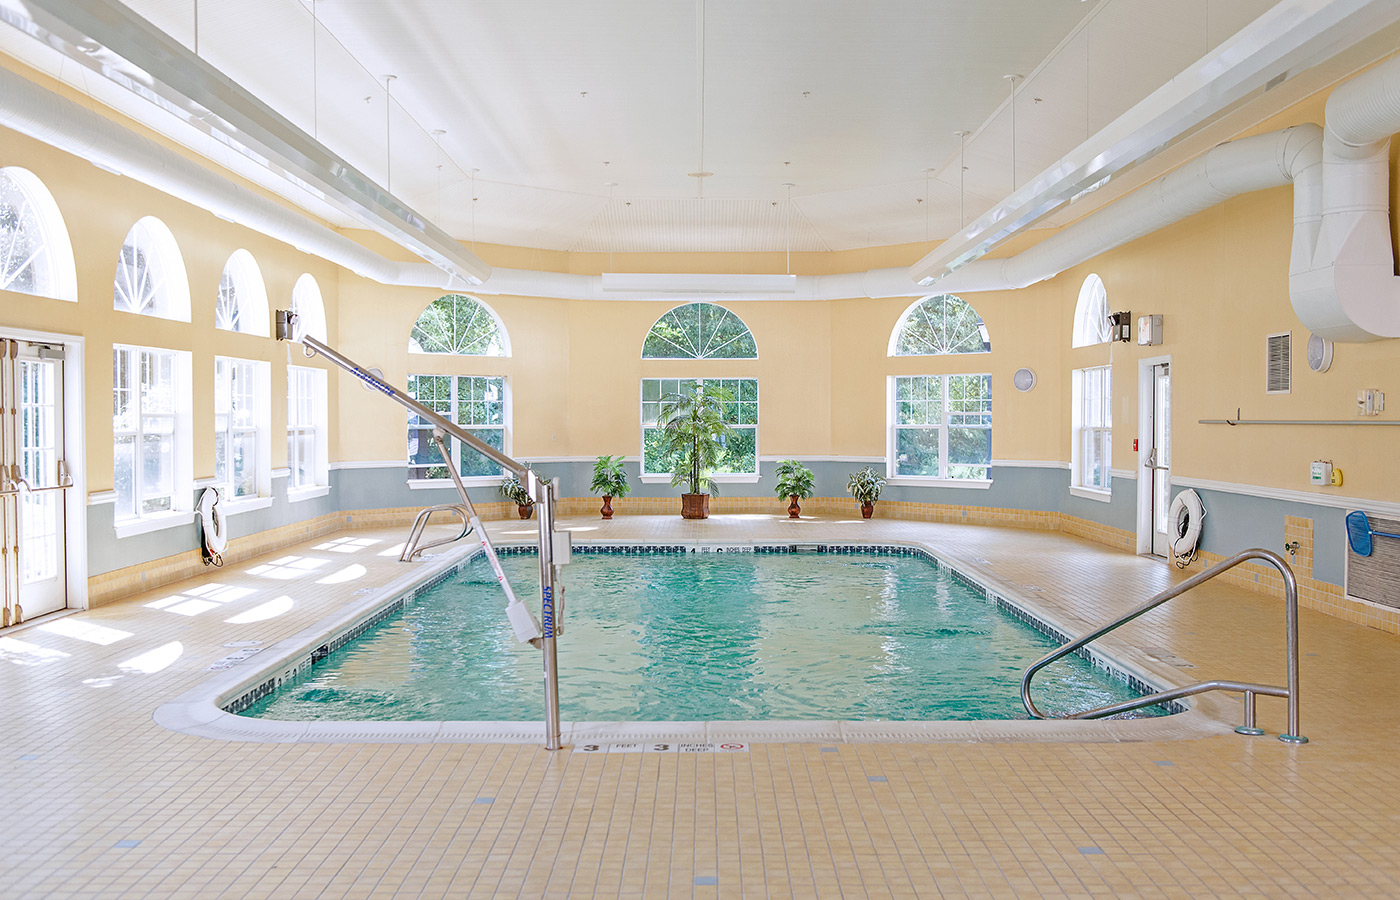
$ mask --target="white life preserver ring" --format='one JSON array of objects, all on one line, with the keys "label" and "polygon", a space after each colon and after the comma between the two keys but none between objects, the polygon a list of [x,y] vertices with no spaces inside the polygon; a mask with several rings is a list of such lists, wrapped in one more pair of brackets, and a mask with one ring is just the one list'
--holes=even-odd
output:
[{"label": "white life preserver ring", "polygon": [[1188,556],[1195,551],[1200,538],[1205,511],[1199,495],[1193,490],[1187,489],[1177,494],[1170,508],[1168,516],[1172,530],[1169,536],[1169,542],[1173,555],[1180,557]]},{"label": "white life preserver ring", "polygon": [[219,492],[213,487],[203,490],[198,503],[198,511],[201,517],[202,539],[207,555],[213,558],[219,558],[227,547],[228,539],[225,517],[222,512]]}]

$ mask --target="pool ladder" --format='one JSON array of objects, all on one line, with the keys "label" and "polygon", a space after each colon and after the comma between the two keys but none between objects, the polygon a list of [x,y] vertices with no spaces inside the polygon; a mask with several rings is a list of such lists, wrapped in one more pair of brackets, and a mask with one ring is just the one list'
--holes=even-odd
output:
[{"label": "pool ladder", "polygon": [[[1251,549],[1236,554],[1216,565],[1160,593],[1104,626],[1053,651],[1031,665],[1021,677],[1021,696],[1028,713],[1036,719],[1055,718],[1091,719],[1104,717],[1215,690],[1242,692],[1244,696],[1244,723],[1234,729],[1238,734],[1261,735],[1266,733],[1256,725],[1255,699],[1257,695],[1284,697],[1288,700],[1288,732],[1279,735],[1279,741],[1301,745],[1309,740],[1299,732],[1298,618],[1296,581],[1292,570],[1279,555],[1265,549]],[[1080,649],[1108,633],[1201,584],[1248,560],[1263,560],[1280,571],[1285,589],[1287,687],[1219,680],[1198,683],[1062,716],[1049,716],[1039,710],[1031,697],[1031,682],[1035,674],[1053,662]]]}]

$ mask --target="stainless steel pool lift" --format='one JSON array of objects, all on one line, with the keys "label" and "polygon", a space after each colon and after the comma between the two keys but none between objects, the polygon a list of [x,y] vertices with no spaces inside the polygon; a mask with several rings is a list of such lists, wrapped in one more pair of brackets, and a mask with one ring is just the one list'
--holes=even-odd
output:
[{"label": "stainless steel pool lift", "polygon": [[[1255,699],[1257,695],[1285,697],[1288,701],[1288,732],[1279,735],[1279,740],[1291,744],[1305,744],[1309,740],[1299,733],[1298,617],[1296,581],[1292,570],[1279,555],[1263,548],[1243,551],[1155,596],[1109,623],[1086,635],[1064,645],[1032,664],[1022,676],[1021,696],[1028,713],[1035,718],[1100,718],[1215,690],[1242,692],[1244,696],[1244,723],[1234,730],[1243,735],[1264,735],[1264,730],[1256,726]],[[1240,564],[1251,559],[1261,560],[1275,566],[1283,578],[1285,593],[1287,687],[1219,680],[1198,683],[1062,716],[1049,716],[1038,709],[1032,699],[1030,689],[1032,677],[1041,669],[1153,609]]]},{"label": "stainless steel pool lift", "polygon": [[[377,391],[389,397],[434,426],[433,441],[438,448],[463,503],[443,504],[424,509],[416,519],[400,560],[408,560],[427,547],[441,545],[446,540],[417,545],[432,511],[451,511],[463,518],[465,526],[455,540],[474,530],[507,599],[507,614],[518,640],[527,641],[542,649],[544,666],[546,750],[561,749],[556,639],[563,629],[557,626],[558,614],[563,612],[563,589],[560,567],[570,560],[569,532],[554,532],[556,491],[552,482],[538,478],[532,470],[439,415],[312,336],[295,334],[296,313],[286,310],[276,310],[276,340],[300,342],[307,356],[321,355]],[[442,437],[453,436],[519,478],[540,511],[538,548],[541,580],[541,623],[536,623],[530,610],[514,595]]]}]

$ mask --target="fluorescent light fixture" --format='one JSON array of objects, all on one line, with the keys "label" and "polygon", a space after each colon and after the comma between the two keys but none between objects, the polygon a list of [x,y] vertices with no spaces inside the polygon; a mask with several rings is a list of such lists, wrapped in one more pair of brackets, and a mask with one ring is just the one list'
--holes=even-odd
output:
[{"label": "fluorescent light fixture", "polygon": [[679,274],[649,273],[603,273],[602,288],[605,292],[713,294],[727,293],[742,294],[795,293],[797,282],[795,275],[779,274]]}]

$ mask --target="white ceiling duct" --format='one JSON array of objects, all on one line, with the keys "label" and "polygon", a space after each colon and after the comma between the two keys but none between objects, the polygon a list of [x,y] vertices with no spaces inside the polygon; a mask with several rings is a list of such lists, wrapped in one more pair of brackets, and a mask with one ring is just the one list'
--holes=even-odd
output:
[{"label": "white ceiling duct", "polygon": [[409,263],[390,260],[345,237],[245,188],[190,160],[8,70],[0,69],[0,124],[86,160],[106,170],[125,175],[231,221],[253,229],[381,283],[441,288],[465,288],[467,283],[426,262]]},{"label": "white ceiling duct", "polygon": [[1195,214],[1242,193],[1295,183],[1295,218],[1316,218],[1316,198],[1320,181],[1322,129],[1311,123],[1224,143],[1100,211],[1093,214],[1013,257],[977,260],[936,281],[930,290],[946,293],[1020,289],[1052,277],[1091,258]]},{"label": "white ceiling duct", "polygon": [[1400,278],[1396,277],[1391,233],[1389,148],[1391,135],[1400,130],[1400,60],[1397,56],[1339,86],[1328,99],[1323,142],[1323,174],[1321,196],[1316,208],[1322,221],[1314,242],[1302,245],[1295,239],[1290,268],[1290,297],[1300,321],[1314,334],[1332,341],[1361,342],[1400,336]]}]

